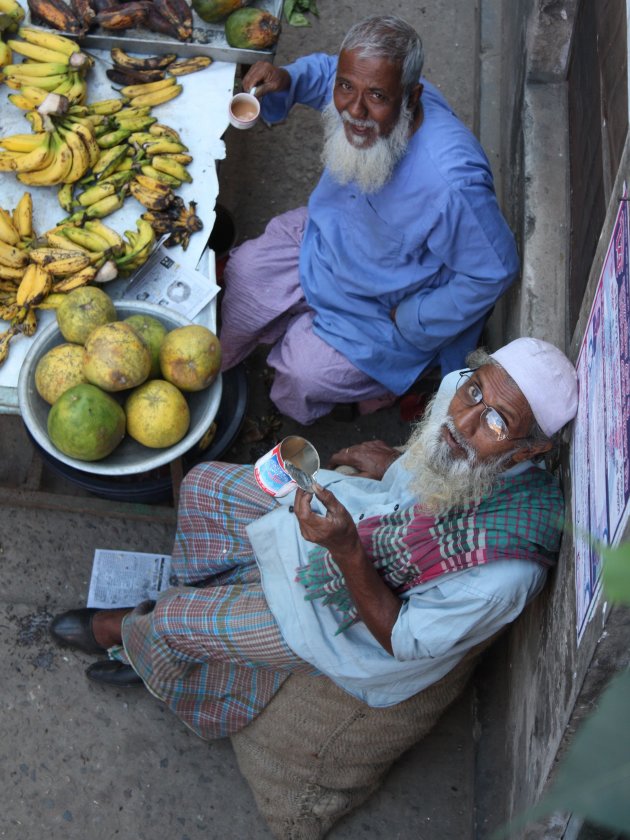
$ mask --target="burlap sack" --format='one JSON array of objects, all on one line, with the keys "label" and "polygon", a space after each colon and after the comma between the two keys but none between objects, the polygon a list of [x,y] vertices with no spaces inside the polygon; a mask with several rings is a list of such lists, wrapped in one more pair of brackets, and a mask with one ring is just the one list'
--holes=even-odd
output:
[{"label": "burlap sack", "polygon": [[439,682],[400,704],[386,709],[374,709],[348,695],[327,678],[291,675],[264,711],[250,724],[231,738],[240,769],[252,788],[257,804],[275,837],[281,840],[320,840],[338,819],[355,808],[377,789],[385,773],[399,756],[429,732],[446,709],[462,691],[476,664],[479,647]]}]

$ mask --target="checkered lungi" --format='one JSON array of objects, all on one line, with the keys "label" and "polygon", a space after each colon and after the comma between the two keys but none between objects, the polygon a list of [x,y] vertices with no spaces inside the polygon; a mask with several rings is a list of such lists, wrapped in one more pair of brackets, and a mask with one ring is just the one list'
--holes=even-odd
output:
[{"label": "checkered lungi", "polygon": [[172,569],[179,585],[163,593],[156,602],[144,602],[125,618],[123,625],[124,655],[115,657],[129,661],[153,694],[166,703],[179,718],[205,740],[223,737],[238,731],[261,712],[291,672],[317,674],[317,670],[294,654],[285,642],[264,597],[255,558],[244,527],[273,508],[274,502],[255,482],[252,467],[209,462],[193,469],[182,483]]}]

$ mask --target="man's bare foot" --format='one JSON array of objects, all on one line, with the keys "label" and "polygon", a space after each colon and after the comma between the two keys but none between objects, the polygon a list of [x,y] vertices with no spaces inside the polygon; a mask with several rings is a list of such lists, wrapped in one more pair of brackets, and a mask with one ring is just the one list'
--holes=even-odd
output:
[{"label": "man's bare foot", "polygon": [[122,643],[122,637],[121,630],[123,617],[133,610],[130,608],[121,608],[123,609],[101,610],[95,612],[92,621],[92,632],[97,643],[106,648]]}]

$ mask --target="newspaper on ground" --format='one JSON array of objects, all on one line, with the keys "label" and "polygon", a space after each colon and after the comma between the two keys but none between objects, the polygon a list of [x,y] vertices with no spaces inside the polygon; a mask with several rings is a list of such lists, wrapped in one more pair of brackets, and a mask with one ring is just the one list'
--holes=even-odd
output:
[{"label": "newspaper on ground", "polygon": [[159,248],[134,277],[122,296],[122,299],[144,301],[172,309],[192,320],[218,293],[220,287],[199,271],[189,268],[179,262],[163,248]]},{"label": "newspaper on ground", "polygon": [[159,593],[170,586],[170,577],[171,559],[169,555],[99,549],[95,549],[87,606],[99,609],[110,609],[135,606],[146,599],[154,600]]}]

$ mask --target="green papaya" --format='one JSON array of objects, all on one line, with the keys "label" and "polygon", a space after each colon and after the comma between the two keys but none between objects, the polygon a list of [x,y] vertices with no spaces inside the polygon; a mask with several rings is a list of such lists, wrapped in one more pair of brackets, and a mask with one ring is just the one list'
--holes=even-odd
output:
[{"label": "green papaya", "polygon": [[192,0],[192,7],[205,22],[214,23],[224,18],[233,12],[249,4],[253,0]]},{"label": "green papaya", "polygon": [[277,42],[280,32],[280,19],[267,12],[253,8],[245,8],[232,12],[225,23],[225,31],[228,44],[232,47],[248,49],[266,49],[271,47]]}]

